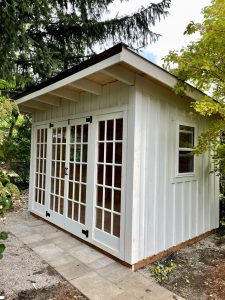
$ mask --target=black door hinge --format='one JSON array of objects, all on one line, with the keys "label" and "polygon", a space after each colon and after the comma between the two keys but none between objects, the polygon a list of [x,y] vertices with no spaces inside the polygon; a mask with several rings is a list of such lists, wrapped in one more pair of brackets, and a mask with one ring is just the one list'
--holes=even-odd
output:
[{"label": "black door hinge", "polygon": [[88,235],[89,231],[87,230],[82,229],[82,235],[83,233],[86,237],[87,239],[88,237]]},{"label": "black door hinge", "polygon": [[92,123],[92,116],[90,116],[86,118],[86,122]]},{"label": "black door hinge", "polygon": [[49,123],[49,128],[55,127],[54,126],[54,124],[53,123]]},{"label": "black door hinge", "polygon": [[68,167],[66,167],[65,170],[65,175],[68,175]]},{"label": "black door hinge", "polygon": [[50,217],[50,213],[46,211],[46,217]]}]

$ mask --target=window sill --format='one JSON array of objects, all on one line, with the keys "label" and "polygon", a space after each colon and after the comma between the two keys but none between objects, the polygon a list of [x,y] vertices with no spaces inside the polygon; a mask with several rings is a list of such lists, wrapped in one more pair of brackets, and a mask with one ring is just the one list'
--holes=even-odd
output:
[{"label": "window sill", "polygon": [[192,181],[196,181],[198,180],[198,176],[197,178],[196,174],[185,174],[181,175],[178,175],[171,179],[170,182],[171,183],[187,182]]}]

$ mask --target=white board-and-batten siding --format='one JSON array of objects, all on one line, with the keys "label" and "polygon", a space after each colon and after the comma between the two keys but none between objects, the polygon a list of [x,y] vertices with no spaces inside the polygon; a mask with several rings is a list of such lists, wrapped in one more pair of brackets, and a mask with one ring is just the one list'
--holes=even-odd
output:
[{"label": "white board-and-batten siding", "polygon": [[178,124],[195,126],[195,137],[206,128],[207,124],[203,119],[190,116],[190,104],[187,99],[176,96],[173,92],[140,77],[137,81],[132,104],[135,123],[134,140],[133,187],[132,194],[133,198],[132,229],[132,252],[131,263],[137,262],[208,231],[218,227],[219,221],[219,202],[218,177],[210,173],[211,164],[209,154],[206,153],[195,158],[195,176],[177,176],[178,130]]}]

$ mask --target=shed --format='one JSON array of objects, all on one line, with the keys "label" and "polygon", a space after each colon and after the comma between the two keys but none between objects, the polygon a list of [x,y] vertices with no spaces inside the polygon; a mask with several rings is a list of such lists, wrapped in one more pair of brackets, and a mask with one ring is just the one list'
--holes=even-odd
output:
[{"label": "shed", "polygon": [[191,148],[196,144],[198,135],[207,128],[207,123],[203,118],[190,115],[190,103],[203,97],[202,93],[195,90],[182,97],[175,94],[173,88],[177,81],[176,77],[130,50],[125,44],[118,44],[110,49],[18,95],[16,101],[21,111],[32,114],[32,135],[29,198],[29,211],[56,225],[88,243],[102,250],[135,269],[206,235],[219,226],[219,187],[218,178],[210,172],[213,167],[208,152],[198,157],[190,155]]}]

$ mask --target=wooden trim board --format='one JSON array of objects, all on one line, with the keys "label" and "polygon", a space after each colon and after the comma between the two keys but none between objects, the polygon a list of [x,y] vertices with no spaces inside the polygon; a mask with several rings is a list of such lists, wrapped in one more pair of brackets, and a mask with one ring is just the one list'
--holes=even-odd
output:
[{"label": "wooden trim board", "polygon": [[207,232],[206,232],[198,236],[181,243],[167,249],[154,255],[140,261],[132,265],[132,270],[135,271],[149,264],[151,264],[161,259],[186,247],[190,246],[195,243],[209,236],[215,232],[215,229],[212,230]]},{"label": "wooden trim board", "polygon": [[31,215],[38,219],[40,219],[73,237],[78,240],[86,244],[92,248],[102,253],[108,257],[125,266],[129,268],[133,271],[135,271],[146,266],[146,265],[151,264],[167,256],[193,244],[198,242],[203,239],[209,236],[215,232],[215,229],[211,230],[191,239],[190,239],[175,246],[171,247],[166,250],[142,260],[132,265],[126,262],[121,260],[105,251],[98,247],[76,236],[56,225],[45,219],[44,219],[37,215],[32,212],[30,212]]}]

